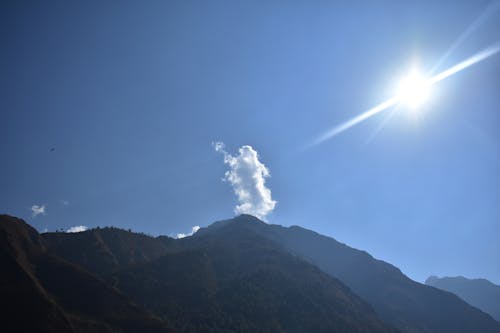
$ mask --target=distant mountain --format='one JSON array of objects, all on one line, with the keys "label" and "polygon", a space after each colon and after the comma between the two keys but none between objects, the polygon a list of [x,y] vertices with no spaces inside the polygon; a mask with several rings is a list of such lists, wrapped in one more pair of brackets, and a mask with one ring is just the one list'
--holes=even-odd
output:
[{"label": "distant mountain", "polygon": [[397,268],[385,262],[375,259],[366,252],[354,249],[331,238],[297,226],[293,226],[288,228],[277,225],[269,225],[249,215],[242,215],[233,219],[217,222],[197,232],[193,238],[201,238],[213,233],[219,233],[224,229],[230,230],[241,229],[250,230],[279,244],[287,251],[314,264],[325,272],[337,278],[374,307],[376,311],[383,320],[404,332],[413,333],[455,333],[500,332],[500,324],[494,320],[488,315],[473,307],[454,295],[416,282],[407,277]]},{"label": "distant mountain", "polygon": [[0,276],[0,308],[1,318],[0,327],[3,332],[136,332],[162,333],[175,332],[164,322],[133,304],[126,296],[82,269],[48,252],[45,242],[39,235],[37,231],[19,219],[0,214],[0,260],[2,268]]},{"label": "distant mountain", "polygon": [[430,276],[425,282],[427,285],[451,292],[457,295],[470,304],[487,313],[500,322],[500,286],[493,283],[485,279],[468,279],[464,277],[447,277],[439,278],[435,276]]}]

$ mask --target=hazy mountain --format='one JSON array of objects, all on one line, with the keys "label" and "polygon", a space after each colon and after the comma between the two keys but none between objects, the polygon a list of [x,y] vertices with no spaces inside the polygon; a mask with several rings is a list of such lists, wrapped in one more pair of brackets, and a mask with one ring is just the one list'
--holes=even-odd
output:
[{"label": "hazy mountain", "polygon": [[339,279],[365,300],[371,304],[382,319],[398,328],[404,332],[464,333],[489,332],[500,332],[500,324],[494,320],[488,315],[473,307],[454,295],[416,282],[408,278],[397,268],[383,261],[375,259],[366,252],[354,249],[331,238],[297,226],[293,226],[288,228],[276,225],[269,225],[251,216],[243,215],[233,219],[217,222],[207,228],[203,228],[192,238],[200,238],[212,233],[218,233],[223,229],[237,229],[241,228],[253,231],[279,244],[288,251],[310,262],[329,274]]},{"label": "hazy mountain", "polygon": [[2,265],[2,272],[0,276],[0,310],[2,320],[0,324],[3,332],[150,332],[174,332],[166,324],[135,305],[121,293],[82,269],[48,252],[43,239],[39,236],[38,232],[23,221],[6,215],[0,215],[0,258]]},{"label": "hazy mountain", "polygon": [[454,293],[470,304],[489,314],[498,321],[500,321],[500,287],[485,279],[468,279],[464,277],[447,277],[439,278],[435,276],[431,276],[424,282],[428,285]]}]

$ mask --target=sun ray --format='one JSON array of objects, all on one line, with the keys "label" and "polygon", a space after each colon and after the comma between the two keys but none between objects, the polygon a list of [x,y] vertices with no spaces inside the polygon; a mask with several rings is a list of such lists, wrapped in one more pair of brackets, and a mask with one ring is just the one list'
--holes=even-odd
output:
[{"label": "sun ray", "polygon": [[375,129],[368,137],[365,142],[367,144],[373,141],[378,134],[384,128],[400,109],[396,107],[392,109],[378,125]]},{"label": "sun ray", "polygon": [[[402,96],[395,96],[368,110],[361,114],[341,124],[334,127],[320,136],[309,145],[309,147],[315,146],[341,133],[367,119],[399,103]],[[481,51],[461,62],[439,73],[426,81],[426,86],[431,86],[447,78],[452,75],[457,73],[492,56],[500,52],[500,44],[496,44]]]},{"label": "sun ray", "polygon": [[436,75],[429,80],[429,84],[432,85],[458,72],[492,56],[499,52],[500,52],[500,45],[494,45],[478,53],[446,70]]},{"label": "sun ray", "polygon": [[312,146],[319,144],[346,130],[372,116],[398,103],[398,98],[394,97],[374,107],[355,117],[348,121],[333,128],[315,140]]},{"label": "sun ray", "polygon": [[429,76],[433,75],[438,69],[445,60],[479,27],[493,15],[496,11],[500,10],[500,2],[492,2],[471,24],[454,42],[450,47],[429,72]]}]

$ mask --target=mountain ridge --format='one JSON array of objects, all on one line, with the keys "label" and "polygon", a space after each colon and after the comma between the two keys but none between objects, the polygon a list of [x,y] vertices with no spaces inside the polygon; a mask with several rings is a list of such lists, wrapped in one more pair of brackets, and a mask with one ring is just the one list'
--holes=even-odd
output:
[{"label": "mountain ridge", "polygon": [[[165,236],[154,237],[114,228],[97,228],[74,234],[59,233],[45,233],[34,238],[42,252],[60,258],[60,262],[70,262],[109,286],[117,290],[150,315],[160,317],[162,322],[172,324],[174,330],[181,332],[329,332],[360,332],[453,333],[500,332],[500,325],[488,315],[469,305],[453,294],[420,284],[406,277],[397,267],[373,257],[367,252],[352,248],[331,238],[299,226],[284,227],[265,223],[250,215],[242,215],[235,218],[219,221],[201,229],[191,237],[176,240]],[[29,237],[23,237],[16,246],[20,249],[31,242]],[[49,278],[43,282],[46,289],[53,293],[59,291],[49,288]],[[59,301],[65,311],[69,303]]]},{"label": "mountain ridge", "polygon": [[[342,281],[356,293],[371,304],[385,321],[404,331],[411,332],[434,332],[438,333],[449,332],[500,332],[500,325],[488,315],[466,303],[454,295],[440,290],[436,291],[407,277],[396,267],[384,261],[376,259],[365,251],[354,249],[332,238],[298,226],[285,227],[278,225],[269,225],[262,222],[258,223],[255,217],[242,215],[228,221],[239,223],[248,228],[252,228],[264,236],[274,240],[291,252],[314,264],[326,272]],[[205,233],[211,233],[210,226],[199,230],[195,237],[200,237]],[[235,226],[225,221],[214,223],[217,228]],[[444,318],[438,313],[443,313],[451,317]]]},{"label": "mountain ridge", "polygon": [[[50,253],[46,243],[36,230],[20,219],[5,215],[0,215],[0,257],[4,263],[3,272],[0,277],[0,307],[2,315],[2,328],[8,331],[61,332],[134,332],[138,330],[151,333],[163,333],[174,332],[163,322],[134,305],[130,300],[118,291],[83,269]],[[23,315],[28,315],[28,321]]]},{"label": "mountain ridge", "polygon": [[[233,332],[238,328],[246,332],[390,332],[396,332],[396,330],[385,326],[376,316],[373,310],[339,281],[325,274],[315,267],[277,248],[273,242],[267,241],[261,237],[243,230],[238,233],[220,233],[203,238],[191,237],[180,240],[185,248],[178,253],[174,252],[155,261],[119,272],[111,278],[118,281],[117,287],[129,294],[135,295],[138,302],[158,313],[172,313],[173,309],[189,309],[188,332],[196,332],[203,328],[208,330]],[[151,290],[161,290],[168,295],[155,294],[156,301],[151,302],[153,294],[146,296],[151,284],[141,285],[146,276],[160,286]],[[187,295],[192,301],[184,305],[184,297],[175,297],[176,292]],[[196,276],[206,276],[210,278],[201,280],[192,276],[192,272],[197,272]],[[176,281],[175,276],[184,276],[184,281]],[[191,294],[191,288],[196,288],[198,292]],[[176,314],[186,316],[187,310]],[[185,285],[186,279],[190,281],[188,289]],[[205,316],[213,312],[219,315],[213,315]],[[179,261],[179,254],[184,258]],[[188,264],[195,261],[197,265]],[[241,318],[252,318],[245,321]],[[190,260],[186,256],[194,258]]]},{"label": "mountain ridge", "polygon": [[[314,266],[279,249],[274,243],[259,236],[242,233],[237,238],[233,233],[230,238],[225,235],[213,242],[205,237],[201,246],[193,245],[189,238],[176,240],[164,237],[154,238],[109,228],[103,232],[112,234],[103,237],[102,230],[90,230],[75,234],[60,233],[39,235],[30,227],[41,245],[42,260],[35,263],[39,266],[36,277],[47,293],[54,296],[63,315],[68,314],[69,327],[56,327],[59,332],[137,332],[153,332],[155,328],[145,326],[155,315],[162,319],[151,323],[168,323],[173,325],[173,330],[168,330],[166,326],[157,327],[158,332],[289,332],[293,333],[320,332],[359,332],[395,333],[397,330],[382,322],[368,304],[363,301],[340,282],[322,272]],[[121,296],[133,302],[126,318],[113,317],[114,311],[123,312],[111,303],[119,300]],[[77,262],[88,263],[88,254],[97,253],[92,260],[102,259],[102,264],[89,265],[85,269]],[[60,257],[72,244],[77,248],[68,253],[82,252],[83,255]],[[131,253],[136,253],[133,261],[113,260],[126,256]],[[136,239],[157,244],[146,248]],[[162,255],[153,256],[158,247],[162,247]],[[91,326],[88,318],[97,318],[93,322],[102,326]],[[8,217],[1,216],[0,224],[6,224]],[[107,263],[116,264],[112,269],[105,268]],[[37,314],[51,322],[49,315]],[[98,298],[98,304],[93,304],[92,297]],[[23,241],[16,247],[23,248]],[[87,326],[77,325],[83,321]],[[69,265],[68,260],[77,260]],[[101,290],[97,295],[94,289]],[[144,252],[137,251],[140,246]],[[139,322],[133,318],[139,316]]]},{"label": "mountain ridge", "polygon": [[495,319],[500,322],[500,286],[495,284],[488,280],[483,278],[470,279],[462,276],[452,277],[445,277],[439,278],[435,276],[431,276],[425,281],[425,285],[429,285],[455,294],[470,304],[491,315]]}]

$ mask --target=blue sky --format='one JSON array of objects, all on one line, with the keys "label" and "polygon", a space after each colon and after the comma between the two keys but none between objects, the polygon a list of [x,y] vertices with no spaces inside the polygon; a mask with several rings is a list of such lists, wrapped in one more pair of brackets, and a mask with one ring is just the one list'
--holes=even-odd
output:
[{"label": "blue sky", "polygon": [[[404,273],[422,282],[430,274],[484,277],[500,284],[500,55],[491,57],[437,84],[417,116],[400,109],[384,124],[390,109],[321,144],[304,150],[306,145],[330,128],[382,102],[393,94],[395,81],[416,61],[425,70],[432,68],[460,36],[492,3],[488,1],[399,2],[259,1],[180,1],[52,3],[2,2],[0,13],[0,74],[0,212],[20,216],[41,231],[80,226],[112,225],[157,235],[187,233],[194,227],[233,216],[237,200],[229,183],[221,181],[229,167],[211,143],[223,140],[230,155],[246,144],[253,148],[272,175],[265,182],[278,204],[266,219],[271,223],[304,226],[364,250],[401,268]],[[488,14],[439,66],[442,71],[500,40],[500,10]],[[31,205],[45,205],[45,213],[32,218]]]}]

